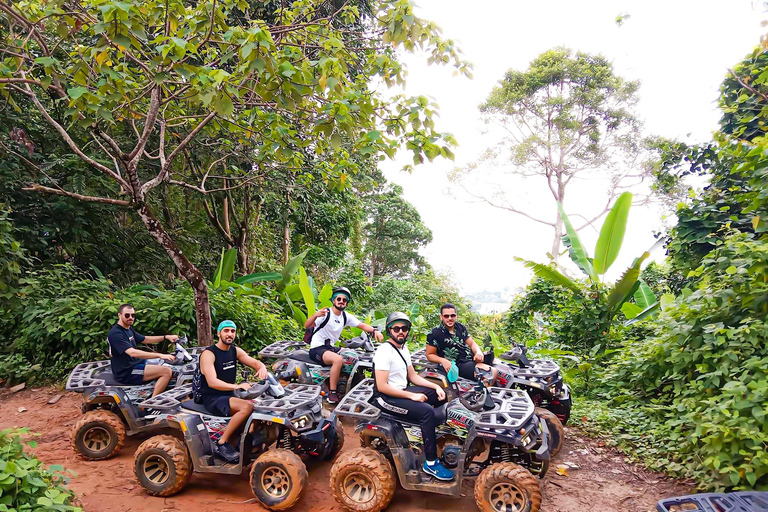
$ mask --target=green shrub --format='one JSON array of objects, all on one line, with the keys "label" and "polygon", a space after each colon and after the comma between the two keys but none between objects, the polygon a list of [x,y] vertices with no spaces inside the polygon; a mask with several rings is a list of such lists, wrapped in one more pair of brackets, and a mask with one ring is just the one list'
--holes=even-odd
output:
[{"label": "green shrub", "polygon": [[[136,330],[146,334],[185,333],[194,335],[196,331],[193,295],[191,288],[185,283],[173,289],[164,289],[151,286],[137,286],[127,289],[112,291],[107,280],[90,281],[72,266],[65,265],[29,274],[23,281],[21,292],[24,298],[23,307],[16,312],[16,328],[8,332],[0,325],[0,331],[10,342],[10,352],[16,357],[20,355],[31,364],[42,365],[36,376],[39,380],[58,379],[66,375],[75,365],[85,361],[105,358],[107,353],[106,334],[117,318],[117,309],[121,303],[131,303],[137,311]],[[256,295],[238,295],[225,290],[211,295],[210,300],[213,325],[224,319],[233,319],[238,325],[238,344],[253,354],[265,345],[281,339],[296,338],[300,336],[294,321],[283,316],[277,306],[267,298]],[[13,360],[0,354],[0,369],[9,366]],[[158,346],[162,351],[168,347]]]},{"label": "green shrub", "polygon": [[[26,453],[22,436],[28,434],[29,429],[5,429],[0,432],[0,512],[11,511],[37,511],[50,510],[80,512],[82,509],[73,505],[75,495],[64,486],[68,480],[63,467],[55,465],[46,470],[38,459]],[[37,445],[32,441],[25,444],[33,448]]]}]

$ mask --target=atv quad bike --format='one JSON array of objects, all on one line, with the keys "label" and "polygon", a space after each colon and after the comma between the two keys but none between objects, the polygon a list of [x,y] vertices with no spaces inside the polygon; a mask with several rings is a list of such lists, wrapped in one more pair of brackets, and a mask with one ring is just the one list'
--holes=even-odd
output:
[{"label": "atv quad bike", "polygon": [[[559,419],[562,425],[566,425],[570,416],[572,403],[569,387],[563,381],[558,364],[553,361],[540,359],[528,360],[525,354],[526,348],[520,345],[516,345],[509,352],[502,354],[491,364],[496,370],[497,374],[494,386],[513,389],[522,389],[528,392],[536,407],[550,411]],[[429,368],[435,370],[441,366],[429,361],[426,357],[426,350],[422,349],[411,355],[414,367],[418,371]],[[513,364],[508,364],[503,361],[508,361]]]},{"label": "atv quad bike", "polygon": [[436,409],[438,416],[438,451],[445,467],[453,471],[455,478],[449,482],[437,481],[421,470],[425,460],[420,426],[394,417],[373,405],[374,387],[373,379],[365,379],[343,398],[335,410],[335,414],[357,419],[355,431],[360,434],[362,447],[343,453],[331,468],[331,488],[335,498],[341,505],[353,511],[377,512],[385,508],[393,497],[397,479],[404,489],[424,491],[459,497],[463,478],[477,476],[474,488],[477,505],[482,512],[503,511],[538,512],[542,500],[536,476],[543,477],[547,470],[549,458],[549,437],[546,424],[535,415],[533,403],[525,392],[513,389],[487,388],[494,403],[493,409],[472,412],[457,398]]},{"label": "atv quad bike", "polygon": [[[307,346],[303,341],[280,341],[267,346],[259,352],[260,359],[264,361],[273,361],[272,370],[278,378],[285,381],[303,384],[318,384],[322,386],[322,394],[327,395],[330,390],[329,384],[331,367],[318,364],[310,358]],[[342,396],[370,373],[373,365],[373,356],[376,348],[366,332],[360,336],[346,341],[340,341],[343,347],[338,353],[343,357],[344,361],[337,391]]]},{"label": "atv quad bike", "polygon": [[656,508],[658,512],[680,512],[684,511],[691,512],[768,512],[768,492],[743,491],[724,494],[706,493],[663,499],[658,502]]},{"label": "atv quad bike", "polygon": [[[166,426],[153,413],[152,408],[143,404],[152,394],[156,382],[150,381],[137,385],[125,385],[116,381],[111,371],[109,359],[79,364],[71,373],[67,381],[66,390],[83,393],[82,415],[73,426],[71,440],[73,450],[84,460],[103,460],[116,455],[122,447],[126,436],[158,429]],[[190,384],[198,364],[199,354],[205,347],[196,347],[187,351],[184,347],[188,339],[184,336],[175,342],[175,360],[171,362],[155,359],[146,360],[147,364],[168,365],[172,370],[172,377],[165,392],[160,395],[176,400],[184,399],[189,393],[189,388],[184,384]]]},{"label": "atv quad bike", "polygon": [[161,394],[150,401],[151,405],[179,436],[157,435],[144,441],[134,455],[134,471],[139,482],[151,496],[169,496],[183,489],[194,472],[239,475],[253,462],[250,472],[250,481],[253,494],[264,506],[273,510],[283,510],[292,506],[299,498],[306,484],[307,471],[300,454],[329,460],[340,451],[344,441],[342,428],[337,428],[336,416],[324,420],[321,415],[320,385],[290,384],[284,388],[271,373],[263,383],[253,385],[248,391],[236,390],[235,396],[252,401],[255,409],[244,425],[239,441],[235,446],[240,456],[239,463],[228,463],[213,455],[212,444],[218,441],[231,418],[217,416],[192,400],[181,401],[159,400]]},{"label": "atv quad bike", "polygon": [[[491,397],[485,393],[486,384],[492,380],[492,372],[476,368],[475,373],[477,380],[471,380],[458,377],[456,381],[452,383],[442,365],[428,361],[425,356],[425,352],[421,350],[416,352],[412,357],[412,361],[415,367],[423,368],[418,375],[441,386],[446,393],[449,400],[460,398],[467,408],[471,410],[479,410]],[[551,457],[555,457],[562,448],[565,438],[565,431],[562,423],[554,413],[544,408],[536,406],[536,401],[534,401],[536,416],[545,421],[549,432],[549,449]],[[466,404],[467,401],[477,404],[474,409]]]}]

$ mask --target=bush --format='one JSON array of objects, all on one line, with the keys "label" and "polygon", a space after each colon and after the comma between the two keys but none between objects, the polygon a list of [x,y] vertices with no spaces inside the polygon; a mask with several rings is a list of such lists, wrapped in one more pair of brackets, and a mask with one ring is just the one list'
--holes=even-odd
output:
[{"label": "bush", "polygon": [[768,489],[768,319],[768,244],[753,239],[750,235],[739,234],[726,239],[722,245],[703,259],[700,267],[690,274],[698,282],[696,291],[687,290],[670,306],[666,307],[658,319],[658,336],[647,341],[626,344],[626,354],[615,362],[606,372],[604,384],[615,405],[633,411],[638,400],[647,405],[668,436],[660,437],[651,429],[660,445],[667,448],[675,462],[681,465],[678,474],[694,477],[705,486],[716,488],[730,487]]},{"label": "bush", "polygon": [[[136,330],[144,334],[196,333],[193,292],[185,282],[172,290],[143,285],[112,292],[107,280],[90,281],[73,266],[64,265],[31,273],[22,281],[21,292],[25,305],[16,312],[16,328],[8,333],[5,325],[0,326],[0,332],[10,341],[12,356],[0,354],[0,369],[10,366],[19,355],[31,364],[40,364],[42,369],[34,376],[39,380],[58,379],[66,375],[75,365],[85,361],[107,358],[106,334],[117,318],[117,309],[121,303],[131,303],[137,311]],[[233,319],[238,325],[238,343],[252,354],[265,345],[281,339],[300,338],[294,321],[283,316],[277,306],[268,299],[257,295],[237,295],[224,290],[210,296],[213,325],[224,319]],[[159,351],[168,347],[158,346]]]},{"label": "bush", "polygon": [[[54,465],[47,469],[43,467],[41,461],[25,452],[21,436],[28,433],[28,429],[5,429],[0,432],[0,511],[34,511],[53,510],[78,512],[82,509],[73,505],[75,497],[73,493],[64,486],[68,480],[62,466]],[[33,442],[26,442],[31,448],[37,445]]]}]

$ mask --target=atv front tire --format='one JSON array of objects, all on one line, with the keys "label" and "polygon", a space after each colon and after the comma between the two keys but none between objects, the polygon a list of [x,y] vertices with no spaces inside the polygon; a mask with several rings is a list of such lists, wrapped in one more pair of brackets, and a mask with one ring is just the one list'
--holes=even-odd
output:
[{"label": "atv front tire", "polygon": [[516,464],[507,462],[494,464],[482,471],[475,482],[474,491],[476,503],[481,512],[539,512],[541,504],[541,494],[538,481],[528,470]]},{"label": "atv front tire", "polygon": [[555,414],[548,410],[543,408],[537,407],[534,411],[535,414],[546,422],[549,432],[549,449],[550,457],[554,458],[558,454],[562,447],[565,439],[565,432],[562,424]]},{"label": "atv front tire", "polygon": [[293,506],[300,497],[306,485],[308,475],[305,465],[299,456],[289,450],[281,449],[274,449],[264,453],[257,458],[252,467],[250,475],[250,482],[253,494],[264,506],[272,510],[284,510]]},{"label": "atv front tire", "polygon": [[82,458],[86,460],[103,460],[112,457],[118,453],[124,444],[126,433],[125,425],[120,417],[113,412],[101,409],[97,409],[86,412],[75,424],[72,430],[71,444],[74,451]]},{"label": "atv front tire", "polygon": [[345,440],[344,433],[341,423],[339,422],[337,426],[333,440],[331,442],[331,446],[327,455],[325,455],[324,460],[332,460],[340,452],[344,445]]},{"label": "atv front tire", "polygon": [[148,439],[141,444],[134,455],[134,472],[139,482],[149,495],[156,496],[169,496],[182,490],[190,480],[193,471],[191,459],[186,447],[182,441],[170,435],[158,435]]},{"label": "atv front tire", "polygon": [[330,475],[330,486],[335,499],[341,505],[354,512],[379,512],[389,504],[394,494],[396,486],[396,479],[394,471],[390,463],[382,454],[370,448],[357,448],[340,455],[332,467]]}]

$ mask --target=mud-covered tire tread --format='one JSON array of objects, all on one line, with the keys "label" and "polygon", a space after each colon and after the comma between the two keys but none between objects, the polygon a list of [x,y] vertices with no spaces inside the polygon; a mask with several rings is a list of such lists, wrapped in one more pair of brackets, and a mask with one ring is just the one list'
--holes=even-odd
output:
[{"label": "mud-covered tire tread", "polygon": [[333,460],[336,456],[342,449],[344,445],[345,441],[345,435],[341,423],[339,422],[335,431],[334,441],[333,439],[332,443],[333,443],[329,452],[324,458],[324,460]]},{"label": "mud-covered tire tread", "polygon": [[523,467],[511,462],[493,464],[481,472],[474,485],[474,493],[477,506],[481,512],[494,512],[493,508],[489,501],[489,493],[495,484],[505,481],[513,481],[523,492],[527,492],[530,506],[522,512],[539,512],[542,499],[538,479]]},{"label": "mud-covered tire tread", "polygon": [[[105,460],[114,456],[120,451],[124,444],[126,436],[126,431],[125,426],[121,418],[113,412],[102,409],[96,409],[87,412],[80,417],[77,422],[73,425],[71,437],[71,444],[72,448],[78,456],[84,460],[94,461],[99,460]],[[117,438],[117,443],[110,453],[104,456],[98,457],[91,457],[86,455],[81,452],[77,445],[78,433],[83,427],[91,423],[96,423],[98,422],[103,423],[113,429]]]},{"label": "mud-covered tire tread", "polygon": [[[378,512],[387,507],[393,497],[396,487],[396,476],[391,464],[382,454],[371,448],[357,448],[340,455],[332,467],[330,475],[330,485],[335,500],[346,509],[356,512]],[[353,508],[345,501],[340,489],[344,479],[338,478],[354,468],[358,468],[363,473],[370,477],[373,482],[377,483],[375,498],[368,507],[357,507]]]},{"label": "mud-covered tire tread", "polygon": [[139,474],[138,461],[141,455],[150,450],[155,449],[164,452],[174,461],[175,479],[174,484],[161,491],[154,491],[142,486],[149,495],[154,496],[170,496],[182,490],[187,484],[192,476],[193,470],[191,459],[186,447],[182,441],[177,438],[170,435],[157,435],[144,441],[139,447],[134,455],[134,472],[140,483]]},{"label": "mud-covered tire tread", "polygon": [[545,420],[550,431],[550,439],[552,439],[552,431],[554,430],[559,438],[559,443],[556,447],[550,443],[550,457],[553,458],[558,454],[564,445],[565,437],[565,431],[561,421],[557,417],[554,413],[546,409],[538,407],[534,409],[534,414]]},{"label": "mud-covered tire tread", "polygon": [[[298,455],[291,451],[283,449],[274,449],[265,452],[259,456],[253,464],[250,473],[249,480],[253,494],[264,507],[273,510],[285,510],[293,506],[300,498],[306,486],[308,475],[305,464]],[[257,495],[254,483],[254,476],[258,469],[262,467],[266,463],[276,463],[281,465],[288,473],[291,479],[291,490],[284,500],[276,504],[270,504],[266,503]]]}]

